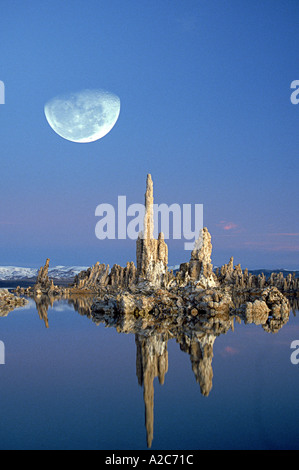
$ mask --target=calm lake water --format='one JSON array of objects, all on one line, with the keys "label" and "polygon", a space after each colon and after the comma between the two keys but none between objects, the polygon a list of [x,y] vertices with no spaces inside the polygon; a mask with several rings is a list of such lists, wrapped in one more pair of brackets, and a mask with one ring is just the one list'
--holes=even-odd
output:
[{"label": "calm lake water", "polygon": [[299,449],[299,409],[298,402],[299,380],[299,366],[291,363],[291,342],[299,339],[298,311],[292,312],[289,321],[275,334],[267,332],[259,325],[239,323],[234,318],[221,323],[207,320],[199,330],[189,331],[168,334],[153,328],[142,330],[143,325],[131,319],[124,319],[115,324],[104,318],[93,319],[90,314],[90,303],[59,301],[52,305],[39,305],[37,310],[35,302],[31,301],[27,307],[13,311],[6,317],[0,319],[0,340],[6,344],[6,364],[0,366],[0,449],[102,449],[106,450],[153,449],[189,450],[200,449]]}]

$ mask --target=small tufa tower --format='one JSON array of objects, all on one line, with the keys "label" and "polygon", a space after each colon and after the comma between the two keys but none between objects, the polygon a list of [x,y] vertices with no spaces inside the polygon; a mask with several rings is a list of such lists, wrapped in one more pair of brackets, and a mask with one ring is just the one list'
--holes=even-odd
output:
[{"label": "small tufa tower", "polygon": [[138,282],[146,281],[150,284],[156,287],[165,287],[167,282],[168,274],[168,248],[165,242],[163,233],[160,233],[158,239],[154,239],[154,210],[153,206],[154,202],[153,193],[153,183],[151,175],[149,173],[147,177],[145,201],[144,231],[139,234],[136,244],[137,274]]}]

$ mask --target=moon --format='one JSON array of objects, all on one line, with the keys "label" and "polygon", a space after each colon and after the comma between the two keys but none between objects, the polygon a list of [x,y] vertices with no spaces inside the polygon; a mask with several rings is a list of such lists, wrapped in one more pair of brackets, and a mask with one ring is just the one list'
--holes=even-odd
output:
[{"label": "moon", "polygon": [[78,143],[89,143],[99,140],[111,131],[118,119],[120,112],[120,100],[118,96],[110,92],[103,90],[87,90],[71,93],[56,97],[47,102],[44,108],[46,118],[50,126],[58,135],[67,140]]}]

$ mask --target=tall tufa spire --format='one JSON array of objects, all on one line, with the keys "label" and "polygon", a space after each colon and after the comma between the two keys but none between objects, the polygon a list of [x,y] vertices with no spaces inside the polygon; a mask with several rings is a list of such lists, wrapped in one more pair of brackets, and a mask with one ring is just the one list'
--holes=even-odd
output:
[{"label": "tall tufa spire", "polygon": [[168,248],[165,242],[163,233],[159,234],[158,240],[154,239],[154,208],[153,185],[152,177],[149,173],[147,176],[145,199],[144,231],[139,236],[136,244],[137,266],[137,275],[139,281],[148,281],[149,283],[158,287],[165,285],[168,271]]}]

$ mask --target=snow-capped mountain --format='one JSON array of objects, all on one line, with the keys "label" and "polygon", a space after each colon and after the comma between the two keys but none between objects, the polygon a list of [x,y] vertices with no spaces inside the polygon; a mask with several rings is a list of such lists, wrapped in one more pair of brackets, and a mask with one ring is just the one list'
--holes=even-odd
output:
[{"label": "snow-capped mountain", "polygon": [[[0,266],[0,281],[34,280],[37,276],[39,269],[35,268],[18,267],[8,266]],[[88,269],[88,267],[80,266],[57,266],[55,267],[49,268],[49,278],[59,280],[67,280],[72,279],[79,273],[84,270]],[[261,269],[259,270],[251,270],[250,272],[257,275],[263,272],[266,276],[266,277],[270,276],[271,272],[283,272],[285,276],[290,273],[295,272],[297,278],[299,275],[299,271],[282,269],[278,270],[273,270]],[[170,266],[169,269],[175,272],[180,268],[179,264],[174,266]]]},{"label": "snow-capped mountain", "polygon": [[[36,279],[39,269],[33,268],[16,267],[8,266],[0,267],[0,281],[13,280],[25,280]],[[58,279],[70,279],[74,278],[77,274],[83,270],[87,269],[87,267],[81,267],[77,266],[73,267],[57,266],[49,269],[49,278]]]}]

